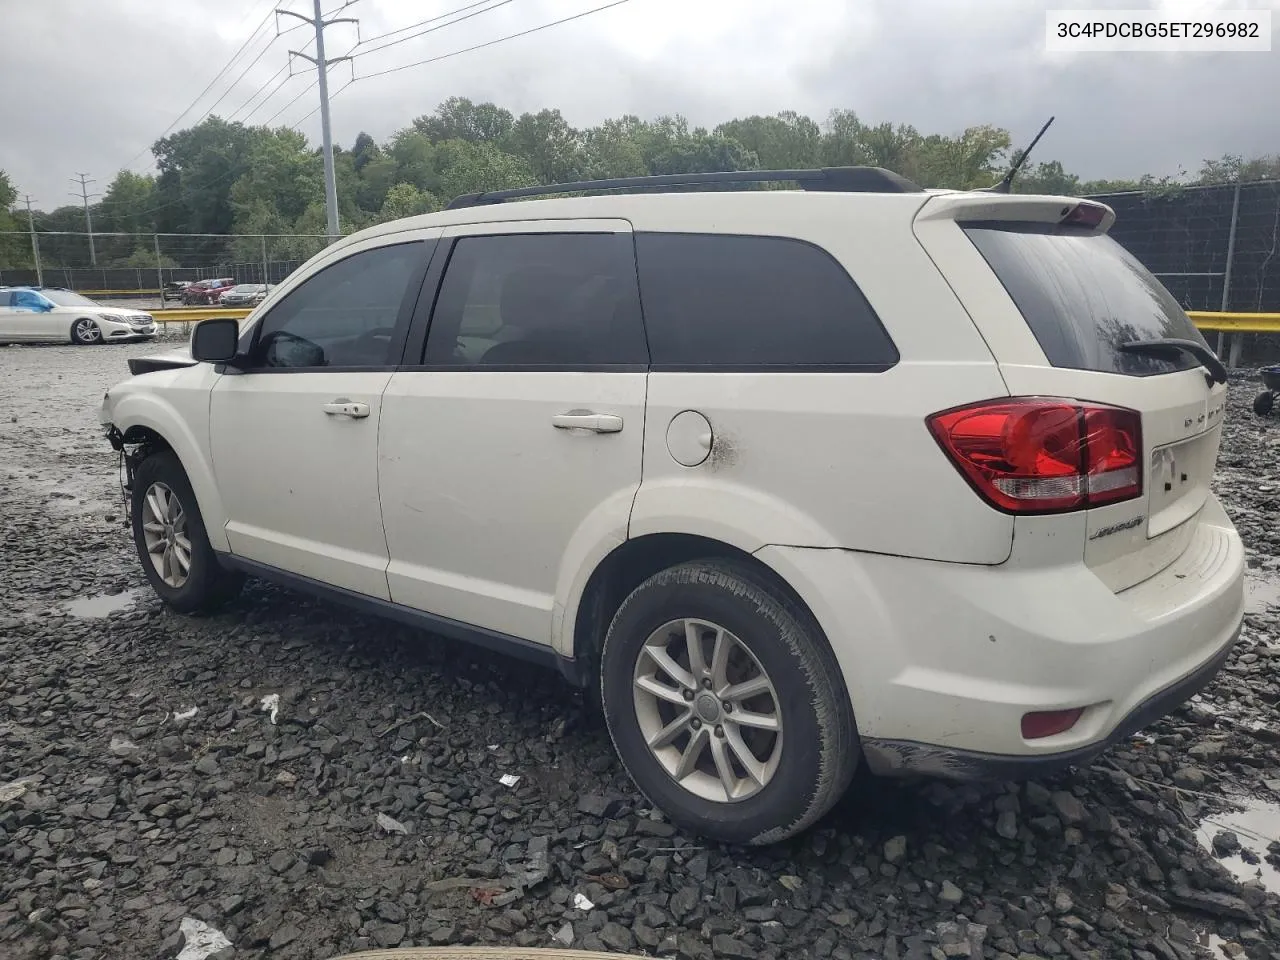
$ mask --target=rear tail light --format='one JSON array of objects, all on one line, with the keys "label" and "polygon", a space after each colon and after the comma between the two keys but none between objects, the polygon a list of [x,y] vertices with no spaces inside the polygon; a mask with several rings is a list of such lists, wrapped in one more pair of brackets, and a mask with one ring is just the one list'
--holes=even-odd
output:
[{"label": "rear tail light", "polygon": [[1133,410],[1055,399],[1013,398],[986,402],[937,413],[927,421],[937,441],[977,492],[990,504],[1008,513],[1035,514],[1072,511],[1138,497],[1142,490],[1141,415]]}]

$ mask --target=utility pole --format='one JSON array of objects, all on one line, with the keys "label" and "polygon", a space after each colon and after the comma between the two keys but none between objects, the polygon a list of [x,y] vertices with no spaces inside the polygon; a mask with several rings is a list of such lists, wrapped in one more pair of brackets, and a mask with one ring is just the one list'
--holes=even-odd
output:
[{"label": "utility pole", "polygon": [[94,237],[89,202],[90,198],[100,196],[96,194],[90,195],[88,191],[88,184],[96,182],[83,173],[79,173],[74,177],[70,178],[73,183],[77,183],[80,187],[80,194],[72,193],[71,196],[79,196],[83,199],[91,260],[91,264],[96,267],[96,253],[94,245]]},{"label": "utility pole", "polygon": [[28,194],[24,198],[28,214],[30,235],[31,239],[38,286],[43,286],[43,276],[40,258],[38,239],[34,225],[34,219],[32,209],[32,200]]},{"label": "utility pole", "polygon": [[314,27],[316,42],[316,57],[290,49],[289,55],[302,57],[315,65],[318,73],[327,219],[327,232],[330,242],[340,237],[337,201],[335,172],[331,134],[327,69],[332,64],[352,59],[348,56],[326,59],[324,41],[324,27],[339,23],[359,23],[356,18],[335,18],[324,21],[320,0],[313,0],[314,17],[307,17],[289,10],[277,9],[275,14],[292,16]]}]

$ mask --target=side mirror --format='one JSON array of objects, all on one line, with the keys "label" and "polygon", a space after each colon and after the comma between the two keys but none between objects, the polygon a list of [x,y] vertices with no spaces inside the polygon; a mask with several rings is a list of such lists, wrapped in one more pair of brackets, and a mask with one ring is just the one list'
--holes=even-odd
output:
[{"label": "side mirror", "polygon": [[200,362],[225,363],[234,359],[237,355],[240,330],[238,321],[230,318],[213,318],[198,323],[193,333],[191,341],[191,354],[193,359]]},{"label": "side mirror", "polygon": [[55,308],[56,305],[48,301],[42,301],[39,305],[38,309],[42,312],[52,312]]}]

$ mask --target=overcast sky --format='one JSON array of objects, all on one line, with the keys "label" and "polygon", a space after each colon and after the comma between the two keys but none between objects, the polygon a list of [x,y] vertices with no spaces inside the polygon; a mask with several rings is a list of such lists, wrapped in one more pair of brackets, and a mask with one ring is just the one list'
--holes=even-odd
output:
[{"label": "overcast sky", "polygon": [[[1218,7],[1280,9],[1280,0],[1131,0],[1115,3],[1080,0],[630,0],[616,8],[479,51],[355,83],[333,101],[336,142],[349,145],[361,129],[381,140],[451,94],[498,102],[515,112],[558,106],[571,123],[585,127],[610,116],[681,114],[708,127],[731,117],[793,109],[822,120],[833,108],[852,108],[866,122],[909,122],[923,132],[955,133],[984,122],[1005,127],[1023,144],[1050,113],[1058,120],[1037,149],[1036,160],[1058,159],[1086,179],[1195,171],[1205,157],[1280,153],[1280,15],[1273,15],[1273,52],[1204,54],[1050,54],[1045,51],[1045,9],[1162,7],[1181,12]],[[6,50],[0,61],[0,168],[44,210],[68,203],[71,174],[87,171],[103,190],[120,167],[149,170],[149,145],[186,109],[272,9],[271,0],[0,0]],[[436,56],[600,6],[608,0],[512,0],[467,21],[331,68],[331,89],[376,71]],[[228,117],[257,91],[268,92],[290,46],[315,53],[304,27],[270,43],[262,32],[238,62],[180,122],[177,129],[197,122],[225,92],[215,112]],[[370,38],[470,4],[475,0],[354,0],[341,14],[360,17],[360,36]],[[319,140],[318,115],[302,121],[318,102],[313,89],[277,118]],[[250,119],[261,123],[307,88],[314,74],[289,79]],[[355,28],[336,24],[326,33],[330,58],[356,44]],[[311,0],[277,0],[276,5],[310,13]],[[262,49],[262,59],[230,87]],[[326,12],[344,0],[325,0]]]}]

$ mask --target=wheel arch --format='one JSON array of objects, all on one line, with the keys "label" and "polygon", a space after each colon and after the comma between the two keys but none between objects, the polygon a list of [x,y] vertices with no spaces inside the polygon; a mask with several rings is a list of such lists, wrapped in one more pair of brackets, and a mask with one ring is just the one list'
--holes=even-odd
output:
[{"label": "wheel arch", "polygon": [[212,549],[225,553],[229,548],[225,530],[225,512],[218,492],[211,465],[197,438],[177,412],[153,394],[138,394],[123,396],[112,409],[112,422],[121,435],[124,444],[138,445],[142,459],[159,451],[169,451],[178,459],[191,485]]},{"label": "wheel arch", "polygon": [[779,572],[745,549],[724,541],[700,535],[681,533],[654,533],[628,539],[611,550],[593,569],[580,593],[566,610],[560,652],[573,665],[568,671],[571,681],[592,691],[598,687],[598,670],[605,632],[621,604],[633,590],[652,575],[679,564],[703,560],[729,560],[749,575],[782,593],[788,601],[806,616],[824,643],[829,643],[814,614],[798,592]]}]

